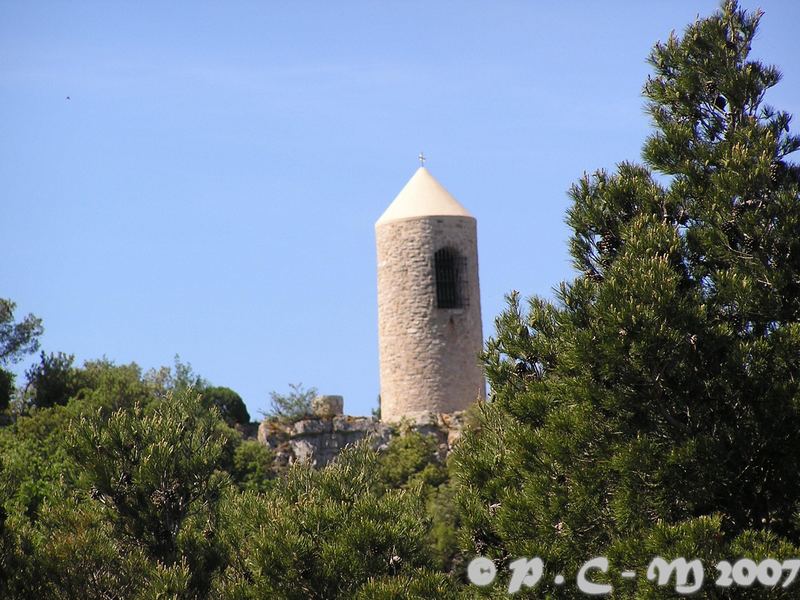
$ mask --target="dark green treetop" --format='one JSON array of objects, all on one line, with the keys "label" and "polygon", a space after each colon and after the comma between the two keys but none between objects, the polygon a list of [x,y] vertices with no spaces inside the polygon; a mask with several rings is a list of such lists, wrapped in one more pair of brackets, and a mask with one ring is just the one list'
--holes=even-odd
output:
[{"label": "dark green treetop", "polygon": [[204,403],[210,407],[216,407],[219,412],[221,417],[230,425],[239,424],[246,424],[250,422],[250,416],[245,404],[241,397],[233,390],[229,388],[221,386],[210,386],[200,390]]}]

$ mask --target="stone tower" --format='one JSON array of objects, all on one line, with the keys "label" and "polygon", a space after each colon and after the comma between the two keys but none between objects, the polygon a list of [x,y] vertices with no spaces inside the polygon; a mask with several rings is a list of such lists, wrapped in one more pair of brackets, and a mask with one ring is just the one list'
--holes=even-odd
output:
[{"label": "stone tower", "polygon": [[477,399],[485,397],[485,380],[477,357],[483,346],[479,288],[476,220],[424,167],[420,167],[376,223],[380,368],[381,418],[385,421],[397,421],[404,417],[419,421],[431,413],[449,413],[465,409]]}]

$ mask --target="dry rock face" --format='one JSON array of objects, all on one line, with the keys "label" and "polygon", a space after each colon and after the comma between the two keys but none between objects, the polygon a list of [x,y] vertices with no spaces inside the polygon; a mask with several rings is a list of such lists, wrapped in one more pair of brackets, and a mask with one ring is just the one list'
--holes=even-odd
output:
[{"label": "dry rock face", "polygon": [[[315,416],[285,424],[276,420],[264,420],[258,428],[258,441],[271,449],[275,455],[275,467],[284,467],[298,461],[307,462],[316,467],[323,467],[333,460],[345,446],[369,437],[373,448],[380,450],[401,430],[398,425],[385,423],[371,417],[356,417],[341,415],[330,417]],[[435,435],[439,444],[439,456],[443,460],[463,429],[464,419],[463,413],[445,414],[431,414],[419,419],[410,427],[424,434]]]}]

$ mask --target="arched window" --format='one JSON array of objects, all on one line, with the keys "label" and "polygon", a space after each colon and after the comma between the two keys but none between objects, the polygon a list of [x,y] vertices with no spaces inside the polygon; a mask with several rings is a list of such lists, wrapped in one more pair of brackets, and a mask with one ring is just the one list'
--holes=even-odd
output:
[{"label": "arched window", "polygon": [[434,260],[437,302],[437,308],[463,308],[466,303],[466,259],[459,254],[454,248],[443,248],[435,252]]}]

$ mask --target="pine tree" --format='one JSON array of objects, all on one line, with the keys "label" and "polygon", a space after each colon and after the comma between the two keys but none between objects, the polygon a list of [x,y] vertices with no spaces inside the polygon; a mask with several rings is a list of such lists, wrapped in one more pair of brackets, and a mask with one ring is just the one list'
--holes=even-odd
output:
[{"label": "pine tree", "polygon": [[89,488],[88,493],[95,510],[101,513],[112,530],[120,548],[143,552],[152,565],[158,565],[158,579],[164,579],[164,589],[171,589],[182,581],[187,597],[199,597],[210,585],[210,576],[221,560],[215,544],[217,508],[220,496],[230,488],[230,479],[218,470],[227,444],[225,429],[217,411],[205,408],[201,397],[189,387],[145,406],[136,405],[130,409],[119,409],[109,416],[102,410],[73,422],[69,433],[70,451],[81,468]]},{"label": "pine tree", "polygon": [[[764,94],[781,79],[777,69],[748,58],[762,13],[745,11],[727,1],[718,12],[655,46],[648,60],[654,69],[643,90],[656,131],[645,142],[642,165],[622,163],[614,174],[600,171],[583,178],[570,189],[570,251],[580,276],[561,285],[553,302],[533,297],[525,310],[513,292],[483,355],[493,400],[482,408],[479,425],[465,437],[457,453],[457,476],[461,480],[465,551],[492,556],[500,565],[517,556],[542,557],[547,568],[537,593],[551,588],[555,573],[574,574],[587,559],[605,554],[617,570],[636,569],[642,576],[632,583],[611,574],[617,597],[674,597],[674,589],[648,587],[642,573],[655,555],[706,559],[707,583],[703,593],[741,597],[744,591],[714,588],[716,561],[744,556],[784,558],[797,553],[800,535],[800,462],[793,458],[800,441],[800,170],[787,157],[800,147],[800,138],[789,133],[790,116],[764,104]],[[581,596],[567,585],[558,596]]]}]

